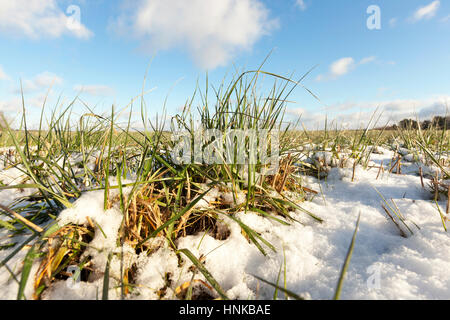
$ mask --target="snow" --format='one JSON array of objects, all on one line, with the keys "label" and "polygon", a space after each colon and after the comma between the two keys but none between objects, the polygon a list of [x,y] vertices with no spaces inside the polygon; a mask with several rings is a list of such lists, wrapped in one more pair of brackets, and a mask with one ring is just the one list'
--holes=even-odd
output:
[{"label": "snow", "polygon": [[[27,182],[28,178],[24,173],[24,168],[20,166],[21,167],[9,167],[9,166],[0,171],[0,183],[6,186],[22,184]],[[14,202],[17,198],[27,196],[37,191],[37,189],[33,188],[28,188],[20,190],[16,189],[6,189],[0,190],[0,204],[8,206]]]},{"label": "snow", "polygon": [[[117,246],[117,242],[119,233],[119,229],[122,223],[123,215],[117,206],[104,211],[104,190],[86,192],[75,202],[73,207],[65,210],[61,212],[57,220],[60,226],[71,224],[88,226],[90,220],[95,224],[95,235],[89,246],[80,258],[82,259],[91,255],[91,260],[95,269],[100,270],[105,270],[109,252],[119,253],[123,250],[125,258],[124,268],[130,267],[135,258],[135,254],[132,248],[125,244],[123,249]],[[120,278],[120,259],[113,255],[110,266],[110,276]],[[112,198],[118,194],[118,189],[110,189],[110,197]],[[131,186],[123,189],[124,195],[127,195],[131,190]],[[111,178],[111,186],[117,186],[115,178]],[[122,183],[129,183],[132,181],[126,180]]]},{"label": "snow", "polygon": [[[175,277],[179,276],[180,271],[178,269],[178,260],[176,254],[165,245],[157,250],[157,251],[148,257],[144,254],[141,254],[138,259],[138,270],[137,283],[144,285],[140,292],[139,299],[158,299],[157,290],[164,287],[166,282],[165,280],[166,274],[170,274]],[[188,281],[189,279],[185,278],[184,280]],[[173,294],[173,290],[169,293]]]},{"label": "snow", "polygon": [[[342,264],[354,227],[357,216],[361,212],[361,221],[354,252],[342,293],[344,299],[448,299],[450,295],[450,281],[446,271],[450,266],[448,234],[444,232],[437,209],[429,200],[430,194],[422,189],[419,176],[386,174],[380,179],[376,180],[376,170],[366,171],[358,169],[355,175],[356,183],[350,183],[351,173],[346,169],[333,169],[324,189],[327,207],[319,197],[306,207],[326,220],[325,224],[314,228],[315,236],[314,247],[320,254],[319,258],[325,264],[322,269],[332,281],[320,291],[315,293],[311,292],[312,298],[320,298],[331,297],[334,289],[332,285],[338,275],[335,266]],[[373,188],[374,186],[388,199],[393,198],[407,219],[415,221],[421,229],[413,229],[414,235],[406,239],[399,237],[398,231],[392,223],[386,219],[380,206],[381,199]],[[380,288],[369,290],[366,285],[370,275],[366,270],[374,265],[379,274]],[[402,290],[398,289],[399,283],[406,283]],[[319,280],[308,279],[310,285]]]},{"label": "snow", "polygon": [[[341,299],[450,299],[450,243],[448,233],[444,232],[440,216],[429,190],[422,187],[418,171],[420,165],[425,173],[433,172],[434,167],[415,160],[410,151],[399,149],[405,158],[402,162],[402,174],[389,173],[389,167],[379,174],[378,167],[365,169],[361,166],[345,165],[341,169],[330,152],[317,152],[309,159],[316,160],[322,159],[325,165],[331,165],[326,178],[320,181],[313,177],[302,177],[307,187],[320,192],[311,200],[300,205],[323,219],[324,223],[320,224],[301,211],[291,212],[292,217],[300,221],[284,225],[251,212],[240,212],[234,216],[257,232],[276,248],[276,253],[261,243],[268,256],[263,255],[246,237],[237,222],[223,215],[220,229],[229,231],[229,236],[222,240],[215,239],[212,234],[201,233],[180,238],[176,242],[177,249],[188,248],[205,266],[231,299],[272,299],[275,289],[257,280],[254,275],[275,283],[280,270],[282,270],[279,284],[302,296],[311,299],[329,299],[333,297],[339,276],[355,227],[359,213],[361,218],[354,251],[341,294]],[[143,253],[137,254],[126,244],[123,249],[117,246],[118,231],[123,217],[117,205],[105,211],[103,207],[103,190],[86,192],[74,203],[74,207],[61,212],[58,219],[60,225],[69,224],[88,225],[88,216],[96,225],[94,238],[84,255],[92,255],[94,269],[104,270],[108,252],[125,253],[125,267],[136,265],[136,287],[127,299],[176,299],[175,288],[192,279],[192,262],[181,253],[181,262],[171,247],[163,238],[151,239],[153,249],[149,255]],[[70,280],[56,281],[44,292],[42,299],[101,299],[103,280],[100,272],[87,282],[81,282],[75,287],[70,285]],[[405,239],[380,206],[383,201],[378,192],[388,201],[394,200],[412,232]],[[16,299],[17,286],[5,268],[0,268],[0,299]],[[207,207],[219,198],[234,203],[232,194],[215,187],[197,204],[198,208]],[[120,299],[117,278],[120,274],[120,262],[114,254],[111,265],[110,299]],[[376,153],[371,153],[371,165],[390,165],[395,152],[379,147]],[[7,264],[16,273],[19,269],[27,250],[23,250]],[[0,177],[19,178],[17,171],[9,169],[0,173]],[[9,203],[11,194],[5,194],[6,190],[0,192],[0,203]],[[13,249],[0,250],[0,260],[4,259]],[[443,197],[438,203],[444,213],[447,199]],[[25,293],[27,298],[32,296],[31,280]],[[238,204],[245,198],[245,193],[238,193]],[[7,230],[0,229],[1,240],[7,236]],[[201,273],[197,272],[194,278],[205,280]],[[37,270],[35,262],[30,279]],[[284,293],[278,292],[279,298],[284,298]],[[162,297],[158,291],[164,288]],[[286,268],[286,280],[283,273]]]},{"label": "snow", "polygon": [[[18,292],[19,287],[17,282],[15,282],[11,275],[5,267],[1,267],[0,270],[0,282],[2,290],[0,290],[0,300],[12,300],[17,298]],[[16,254],[7,264],[12,272],[16,273],[17,271],[21,270],[22,266],[22,262],[25,257],[27,253],[27,249],[23,249]],[[33,286],[33,282],[29,281],[26,285],[24,293],[27,298],[32,297],[34,289]],[[1,260],[5,259],[12,250],[0,251],[0,258]],[[38,263],[34,263],[31,270],[30,274],[32,275],[36,273],[39,265]],[[5,234],[2,229],[0,232],[0,237],[3,238]],[[20,281],[20,274],[18,277],[16,274],[17,279]],[[25,239],[21,239],[22,241]]]}]

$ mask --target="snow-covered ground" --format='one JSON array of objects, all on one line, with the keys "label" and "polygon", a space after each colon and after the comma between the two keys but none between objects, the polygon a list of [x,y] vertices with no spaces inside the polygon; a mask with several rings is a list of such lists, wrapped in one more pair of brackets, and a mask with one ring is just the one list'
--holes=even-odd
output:
[{"label": "snow-covered ground", "polygon": [[[389,173],[388,169],[381,173],[377,167],[366,170],[357,165],[352,182],[353,168],[332,168],[326,179],[320,181],[311,177],[304,178],[307,187],[319,192],[312,201],[303,202],[302,206],[324,220],[321,225],[300,211],[291,214],[301,222],[284,225],[252,213],[241,213],[236,216],[276,247],[276,253],[263,245],[268,256],[263,255],[242,233],[238,224],[229,218],[223,217],[224,228],[228,228],[231,234],[224,240],[218,240],[207,234],[202,233],[178,239],[176,244],[179,249],[186,248],[201,260],[231,299],[273,299],[274,288],[257,280],[254,275],[275,283],[281,267],[280,284],[306,298],[317,299],[329,299],[333,297],[339,276],[355,227],[357,216],[362,214],[354,251],[341,294],[341,299],[450,299],[450,246],[449,235],[444,230],[441,218],[429,190],[422,187],[418,171],[419,164],[411,162],[403,165],[401,174]],[[133,299],[158,299],[157,291],[166,286],[168,273],[171,281],[163,298],[172,299],[176,297],[175,288],[192,279],[191,262],[184,255],[185,263],[180,264],[176,255],[160,238],[154,239],[155,252],[148,256],[142,253],[138,256],[132,249],[124,247],[126,265],[137,264],[137,275],[135,281],[138,286],[128,298]],[[87,216],[102,227],[102,232],[97,230],[91,246],[104,251],[85,252],[94,256],[93,262],[101,271],[104,267],[108,250],[121,251],[115,245],[121,214],[116,207],[103,212],[103,191],[84,193],[76,202],[75,208],[63,211],[59,217],[59,224],[70,223],[87,224]],[[100,275],[89,282],[72,283],[70,279],[56,281],[43,294],[42,299],[95,299],[101,297],[103,279]],[[413,232],[405,238],[387,217],[381,205],[383,201],[379,193],[387,200],[393,199]],[[0,270],[0,299],[16,299],[18,286],[3,266]],[[389,164],[393,156],[393,151],[382,149],[383,154],[371,154],[373,164]],[[19,271],[27,250],[23,250],[7,263],[13,272]],[[8,205],[20,191],[3,190],[0,194],[0,203]],[[20,174],[12,169],[1,171],[0,176],[18,180]],[[111,264],[111,278],[120,273],[120,263],[114,257]],[[4,227],[0,231],[0,245],[9,243],[8,232]],[[120,288],[114,288],[112,282],[109,299],[120,298]],[[25,294],[28,299],[32,297],[33,281],[28,282]],[[0,251],[0,262],[12,252],[11,248]],[[447,200],[444,196],[439,204],[444,213]],[[38,267],[37,261],[30,272],[32,278]],[[195,278],[204,279],[199,271]],[[424,167],[424,172],[433,171],[428,167]]]}]

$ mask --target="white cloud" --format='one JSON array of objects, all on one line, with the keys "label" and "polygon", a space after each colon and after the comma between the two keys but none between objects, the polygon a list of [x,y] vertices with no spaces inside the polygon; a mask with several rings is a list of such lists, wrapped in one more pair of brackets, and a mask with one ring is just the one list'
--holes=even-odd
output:
[{"label": "white cloud", "polygon": [[[63,79],[55,74],[47,71],[46,71],[37,75],[31,79],[27,79],[22,82],[22,86],[24,94],[25,93],[33,92],[44,89],[48,89],[53,86],[62,85]],[[14,90],[14,93],[21,93],[21,88],[19,87]]]},{"label": "white cloud", "polygon": [[62,83],[63,79],[60,77],[50,72],[46,71],[41,73],[34,77],[32,81],[33,85],[34,85],[38,88],[42,88],[49,87],[52,85],[58,85]]},{"label": "white cloud", "polygon": [[291,109],[286,111],[294,117],[301,115],[301,122],[309,129],[323,128],[326,116],[330,124],[330,120],[334,120],[338,127],[345,126],[351,129],[363,128],[367,125],[370,119],[377,108],[379,113],[383,112],[380,119],[377,124],[379,128],[387,123],[392,124],[396,123],[405,118],[416,118],[417,115],[421,121],[439,115],[446,115],[450,106],[450,95],[438,95],[425,99],[403,99],[362,102],[350,101],[342,103],[337,103],[329,107],[323,112],[312,112],[303,108]]},{"label": "white cloud", "polygon": [[296,0],[296,4],[302,11],[306,10],[307,7],[304,1],[305,0]]},{"label": "white cloud", "polygon": [[[0,112],[5,112],[5,114],[12,113],[22,113],[23,109],[22,97],[15,97],[7,100],[0,101]],[[25,106],[27,110],[30,107],[38,108],[43,106],[47,94],[38,94],[38,95],[31,97],[24,96]]]},{"label": "white cloud", "polygon": [[441,22],[444,23],[449,22],[450,20],[450,15],[447,16],[441,19]]},{"label": "white cloud", "polygon": [[357,62],[351,57],[345,57],[335,61],[330,65],[328,74],[324,75],[319,75],[316,79],[317,81],[334,80],[346,74],[355,69],[357,66],[370,63],[376,60],[376,56],[370,56],[364,58]]},{"label": "white cloud", "polygon": [[330,67],[330,75],[335,78],[339,77],[346,74],[352,69],[355,67],[355,63],[354,59],[350,57],[346,57],[338,60],[332,63]]},{"label": "white cloud", "polygon": [[112,88],[105,85],[79,85],[79,84],[74,86],[73,90],[80,92],[84,92],[90,94],[90,95],[101,96],[106,96],[114,93],[114,91]]},{"label": "white cloud", "polygon": [[394,89],[387,87],[381,87],[377,89],[377,97],[391,97],[397,95],[395,94],[399,94]]},{"label": "white cloud", "polygon": [[22,86],[18,85],[15,87],[11,88],[11,92],[15,95],[11,98],[0,97],[4,99],[0,101],[0,112],[4,112],[6,115],[10,115],[14,118],[20,117],[23,110],[23,106],[21,94],[23,88],[25,107],[27,112],[34,108],[41,108],[46,100],[48,104],[51,99],[48,95],[48,90],[52,87],[57,86],[63,83],[63,79],[53,73],[45,71],[40,73],[29,79],[22,80]]},{"label": "white cloud", "polygon": [[30,38],[37,39],[43,37],[57,38],[65,34],[69,34],[79,38],[89,38],[94,34],[73,15],[77,11],[69,10],[68,15],[57,5],[56,0],[18,0],[10,1],[6,1],[0,1],[0,32],[10,34],[21,36],[23,35]]},{"label": "white cloud", "polygon": [[3,112],[7,113],[10,112],[20,112],[21,110],[21,103],[20,99],[16,98],[17,99],[13,99],[6,101],[0,101],[0,111]]},{"label": "white cloud", "polygon": [[288,108],[287,113],[295,116],[304,116],[302,115],[307,114],[309,113],[306,109],[302,108],[295,108],[293,109],[289,109]]},{"label": "white cloud", "polygon": [[389,21],[390,28],[391,27],[395,27],[397,24],[398,19],[396,18],[391,18]]},{"label": "white cloud", "polygon": [[334,80],[341,76],[345,75],[347,73],[352,69],[355,68],[356,63],[354,59],[350,57],[346,57],[338,60],[334,62],[330,65],[328,74],[326,75],[320,75],[315,79],[318,81],[330,80]]},{"label": "white cloud", "polygon": [[440,6],[440,2],[441,1],[437,0],[432,2],[428,5],[418,8],[414,14],[412,18],[413,21],[418,21],[424,19],[429,19],[433,17],[434,17]]},{"label": "white cloud", "polygon": [[113,29],[126,35],[132,34],[136,37],[143,40],[143,48],[147,51],[153,52],[174,48],[181,48],[188,51],[198,65],[204,68],[212,68],[225,65],[240,51],[250,49],[262,37],[278,26],[278,21],[270,18],[268,10],[260,0],[223,0],[219,1],[201,0],[180,1],[176,0],[136,0],[133,5],[128,4],[123,13],[113,24]]},{"label": "white cloud", "polygon": [[10,80],[10,78],[3,69],[1,65],[0,67],[0,80]]},{"label": "white cloud", "polygon": [[358,63],[361,64],[367,64],[375,61],[376,59],[376,57],[375,56],[371,56],[369,57],[364,58]]}]

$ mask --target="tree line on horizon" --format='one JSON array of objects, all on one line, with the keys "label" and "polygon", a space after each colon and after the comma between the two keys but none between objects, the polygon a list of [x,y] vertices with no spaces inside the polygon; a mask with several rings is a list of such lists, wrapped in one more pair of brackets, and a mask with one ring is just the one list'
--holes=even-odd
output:
[{"label": "tree line on horizon", "polygon": [[419,125],[422,130],[433,128],[441,130],[445,130],[450,129],[450,116],[435,116],[430,120],[419,121],[412,119],[404,119],[386,129],[419,129]]}]

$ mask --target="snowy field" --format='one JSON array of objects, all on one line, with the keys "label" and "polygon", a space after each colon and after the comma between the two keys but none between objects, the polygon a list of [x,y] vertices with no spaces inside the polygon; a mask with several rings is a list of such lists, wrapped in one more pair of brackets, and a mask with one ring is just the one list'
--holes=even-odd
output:
[{"label": "snowy field", "polygon": [[[302,207],[322,219],[322,224],[298,210],[290,212],[294,222],[278,216],[285,224],[266,218],[255,212],[241,212],[234,215],[272,245],[276,251],[262,243],[266,256],[248,239],[236,221],[224,215],[218,220],[216,233],[223,233],[219,237],[208,231],[176,238],[177,249],[187,248],[202,262],[230,299],[274,299],[275,288],[255,278],[256,276],[288,289],[306,299],[332,299],[351,240],[359,213],[361,217],[354,250],[342,289],[341,299],[450,299],[450,241],[444,226],[447,197],[442,195],[436,204],[429,180],[440,170],[435,165],[425,165],[403,149],[401,173],[390,169],[396,154],[391,149],[378,147],[376,153],[372,153],[367,167],[349,164],[336,165],[330,152],[319,152],[304,158],[307,162],[313,163],[321,160],[328,173],[321,181],[311,176],[302,176],[303,186],[315,191],[307,201],[301,203]],[[110,262],[109,299],[120,299],[121,289],[119,280],[122,268],[134,267],[134,289],[127,295],[126,299],[178,299],[185,283],[189,283],[211,298],[218,297],[203,275],[192,267],[192,262],[183,255],[177,255],[163,237],[150,238],[150,251],[139,253],[126,244],[122,247],[117,245],[118,232],[123,217],[117,204],[104,211],[104,190],[84,192],[75,202],[74,206],[61,212],[57,219],[59,227],[69,224],[88,226],[93,224],[96,233],[81,257],[89,257],[93,269],[104,270],[108,260],[108,252],[122,253],[123,263],[114,255]],[[53,280],[43,292],[40,299],[101,299],[104,276],[93,272],[86,281],[75,282],[70,278]],[[27,245],[0,268],[0,299],[16,299],[24,259],[31,245]],[[18,246],[8,247],[10,242],[19,243],[31,236],[29,232],[15,236],[4,226],[0,231],[0,261],[4,261]],[[23,184],[27,177],[16,168],[1,168],[0,177],[3,185]],[[0,192],[0,205],[9,206],[17,198],[33,193],[33,189],[5,189]],[[195,206],[207,208],[219,198],[227,199],[216,186]],[[33,297],[35,281],[29,280],[23,293],[28,300]],[[36,279],[41,261],[36,258],[31,267],[29,279]],[[382,206],[392,209],[395,223],[388,216]],[[1,215],[3,222],[11,219],[6,215]],[[278,290],[278,298],[284,298],[284,293]],[[130,192],[131,188],[126,187],[124,193]],[[394,217],[394,211],[402,218]],[[450,184],[447,179],[442,184]]]}]

